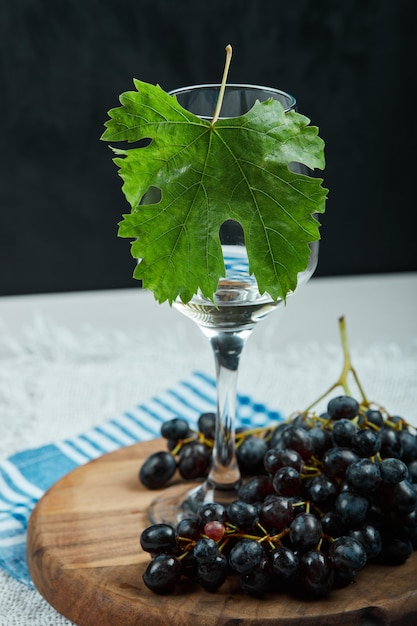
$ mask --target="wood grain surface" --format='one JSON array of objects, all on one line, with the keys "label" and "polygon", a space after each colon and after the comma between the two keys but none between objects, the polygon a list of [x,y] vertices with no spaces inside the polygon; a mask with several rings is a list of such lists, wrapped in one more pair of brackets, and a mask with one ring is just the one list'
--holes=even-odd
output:
[{"label": "wood grain surface", "polygon": [[366,566],[359,574],[356,582],[347,588],[333,592],[327,600],[306,602],[280,593],[261,600],[252,598],[239,591],[233,576],[214,594],[205,591],[188,581],[179,584],[174,594],[161,596],[148,591],[141,579],[150,556],[140,550],[139,534],[149,524],[146,511],[149,504],[159,493],[143,489],[138,480],[138,469],[151,452],[164,449],[164,444],[160,439],[118,450],[74,470],[55,484],[38,503],[31,517],[28,532],[27,554],[29,570],[35,585],[44,598],[59,612],[80,626],[215,626],[219,625],[336,626],[404,626],[417,625],[417,553],[399,567]]}]

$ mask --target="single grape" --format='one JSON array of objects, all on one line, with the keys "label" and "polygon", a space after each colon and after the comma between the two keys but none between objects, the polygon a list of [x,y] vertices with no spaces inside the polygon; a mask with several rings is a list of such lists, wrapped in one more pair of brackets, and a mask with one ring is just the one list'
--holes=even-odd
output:
[{"label": "single grape", "polygon": [[321,426],[314,426],[309,432],[309,436],[313,444],[314,456],[320,460],[323,456],[324,452],[328,449],[333,446],[334,442],[332,432]]},{"label": "single grape", "polygon": [[229,561],[230,565],[235,572],[242,575],[251,572],[260,562],[264,555],[264,550],[259,542],[251,539],[243,538],[236,543],[231,550],[229,556]]},{"label": "single grape", "polygon": [[249,478],[239,489],[238,494],[239,499],[249,503],[262,502],[267,495],[274,493],[272,482],[272,478],[269,476],[263,475],[260,475]]},{"label": "single grape", "polygon": [[144,529],[141,534],[140,539],[140,544],[143,550],[152,553],[150,554],[163,553],[173,553],[177,546],[177,540],[178,538],[176,530],[171,526],[163,523],[154,524]]},{"label": "single grape", "polygon": [[249,573],[241,575],[240,580],[240,588],[248,594],[254,597],[261,598],[270,590],[271,584],[271,576],[269,559],[264,555],[260,561]]},{"label": "single grape", "polygon": [[381,491],[380,495],[382,504],[385,508],[389,508],[391,511],[406,514],[414,510],[417,505],[417,494],[412,485],[408,480],[403,480],[394,484],[389,484],[383,483],[380,491]]},{"label": "single grape", "polygon": [[349,419],[345,418],[342,418],[334,423],[332,431],[333,438],[334,442],[337,446],[344,447],[351,447],[352,443],[353,436],[358,432],[358,428],[356,424]]},{"label": "single grape", "polygon": [[409,477],[409,470],[406,464],[402,460],[395,458],[386,458],[381,461],[380,466],[379,465],[381,477],[384,483],[390,483],[394,484],[406,479]]},{"label": "single grape", "polygon": [[369,506],[369,502],[365,497],[353,492],[342,492],[337,497],[335,503],[335,509],[342,523],[343,524],[350,528],[357,528],[363,524],[365,520]]},{"label": "single grape", "polygon": [[393,457],[401,459],[403,452],[403,446],[399,434],[399,432],[390,427],[383,426],[377,433],[381,443],[380,449],[380,453],[383,458]]},{"label": "single grape", "polygon": [[258,519],[258,511],[257,507],[250,503],[239,500],[235,500],[228,505],[227,510],[227,517],[230,523],[243,530],[252,528]]},{"label": "single grape", "polygon": [[322,537],[322,526],[320,521],[314,514],[305,512],[307,513],[301,513],[294,518],[289,528],[290,531],[289,536],[292,544],[295,548],[304,552],[312,548],[316,548]]},{"label": "single grape", "polygon": [[205,524],[203,531],[205,535],[217,542],[222,539],[225,533],[225,527],[223,523],[218,521],[210,521]]},{"label": "single grape", "polygon": [[304,591],[309,595],[315,598],[321,598],[327,596],[333,587],[334,579],[334,568],[331,560],[326,554],[318,550],[310,550],[301,557],[299,568],[299,579]]},{"label": "single grape", "polygon": [[195,558],[199,564],[205,562],[213,562],[218,555],[219,551],[218,544],[212,539],[203,537],[197,541],[194,547],[193,553]]},{"label": "single grape", "polygon": [[259,512],[259,522],[266,528],[275,530],[277,532],[283,529],[290,524],[294,517],[294,508],[290,499],[280,496],[271,496],[268,500],[264,501],[260,507]]},{"label": "single grape", "polygon": [[359,493],[364,494],[371,493],[377,489],[381,481],[381,476],[380,467],[369,459],[367,458],[360,459],[361,460],[351,464],[346,471],[345,477],[348,484]]},{"label": "single grape", "polygon": [[264,467],[267,472],[271,474],[274,474],[283,467],[291,467],[295,469],[299,472],[301,471],[303,464],[303,460],[298,451],[286,449],[268,449],[264,457]]},{"label": "single grape", "polygon": [[273,573],[280,579],[290,579],[297,573],[299,562],[299,560],[294,551],[287,547],[282,545],[275,547],[271,554],[271,568]]},{"label": "single grape", "polygon": [[326,508],[333,503],[339,491],[339,486],[337,480],[334,478],[325,474],[319,474],[312,479],[308,485],[307,490],[309,499],[320,508]]},{"label": "single grape", "polygon": [[183,446],[179,454],[178,469],[181,475],[185,479],[194,479],[204,477],[207,473],[211,464],[211,453],[209,448],[204,444],[197,442],[191,442]]},{"label": "single grape", "polygon": [[339,396],[331,399],[327,406],[327,412],[331,420],[338,420],[344,418],[348,419],[352,419],[358,415],[359,411],[359,404],[354,398],[344,395],[346,396]]},{"label": "single grape", "polygon": [[168,593],[172,591],[179,580],[181,576],[182,570],[181,563],[175,556],[166,554],[158,554],[149,562],[143,575],[143,580],[146,586],[155,593]]},{"label": "single grape", "polygon": [[327,474],[335,478],[340,479],[344,478],[346,471],[350,464],[359,461],[359,457],[354,451],[349,448],[341,447],[334,447],[329,449],[324,453],[322,461],[322,471]]},{"label": "single grape", "polygon": [[417,437],[412,433],[408,430],[404,429],[399,431],[399,436],[402,446],[403,451],[401,459],[406,463],[412,462],[417,459]]},{"label": "single grape", "polygon": [[268,449],[266,442],[262,438],[253,436],[247,438],[237,449],[237,457],[241,470],[247,472],[253,472],[262,467],[263,466],[264,456]]},{"label": "single grape", "polygon": [[208,439],[214,439],[215,435],[215,431],[216,417],[215,413],[207,412],[200,415],[198,421],[198,430]]},{"label": "single grape", "polygon": [[209,562],[205,561],[199,562],[197,568],[197,576],[199,581],[203,588],[210,592],[214,592],[218,590],[220,586],[224,583],[227,578],[228,570],[228,562],[226,557],[222,554],[217,554],[215,558]]},{"label": "single grape", "polygon": [[373,526],[369,524],[364,524],[363,526],[357,529],[351,529],[348,535],[360,542],[366,553],[368,560],[375,558],[380,554],[382,547],[382,541],[380,532]]},{"label": "single grape", "polygon": [[161,434],[165,439],[174,440],[184,439],[190,436],[191,432],[192,432],[187,421],[185,419],[177,417],[166,421],[162,424],[161,429]]},{"label": "single grape", "polygon": [[177,526],[177,536],[187,539],[191,541],[196,541],[200,539],[201,531],[201,527],[199,523],[196,519],[189,518],[185,518],[180,520]]},{"label": "single grape", "polygon": [[352,439],[352,448],[359,456],[364,457],[368,457],[375,456],[379,451],[381,447],[381,441],[376,432],[369,428],[364,428],[359,430],[355,434]]},{"label": "single grape", "polygon": [[282,433],[282,447],[297,451],[304,460],[309,460],[314,451],[314,446],[313,441],[310,437],[309,432],[300,426],[292,425]]},{"label": "single grape", "polygon": [[226,510],[223,504],[216,502],[208,502],[200,507],[197,512],[197,520],[203,528],[209,521],[218,521],[224,523],[227,517]]},{"label": "single grape", "polygon": [[366,552],[362,544],[355,538],[348,536],[340,536],[331,543],[329,547],[328,554],[336,568],[340,570],[356,572],[361,569],[366,565],[367,559]]},{"label": "single grape", "polygon": [[272,481],[274,489],[278,495],[289,497],[295,496],[299,493],[302,483],[301,477],[299,471],[291,467],[281,467],[275,474]]},{"label": "single grape", "polygon": [[384,423],[384,419],[382,414],[380,410],[374,409],[368,409],[365,414],[366,418],[366,420],[372,424],[373,424],[378,427],[382,427]]},{"label": "single grape", "polygon": [[176,459],[168,452],[164,451],[160,451],[152,454],[147,458],[141,467],[139,473],[139,479],[144,486],[149,489],[159,489],[166,485],[166,484],[174,474],[177,468],[177,464]]},{"label": "single grape", "polygon": [[272,433],[271,437],[269,441],[269,445],[270,449],[286,449],[286,447],[283,443],[283,435],[287,430],[291,428],[291,424],[287,422],[282,422],[276,426]]}]

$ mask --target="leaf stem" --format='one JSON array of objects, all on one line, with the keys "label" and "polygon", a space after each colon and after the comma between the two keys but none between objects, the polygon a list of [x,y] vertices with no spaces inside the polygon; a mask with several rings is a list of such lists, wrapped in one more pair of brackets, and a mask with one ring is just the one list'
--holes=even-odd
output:
[{"label": "leaf stem", "polygon": [[231,61],[232,55],[232,47],[230,44],[226,46],[226,57],[222,80],[219,94],[216,106],[213,117],[211,123],[212,128],[219,118],[224,96],[227,79]]}]

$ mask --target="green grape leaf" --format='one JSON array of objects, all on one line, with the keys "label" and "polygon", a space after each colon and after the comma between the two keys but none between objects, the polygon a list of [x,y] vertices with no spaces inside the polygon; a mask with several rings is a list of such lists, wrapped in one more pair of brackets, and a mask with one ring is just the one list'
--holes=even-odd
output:
[{"label": "green grape leaf", "polygon": [[[285,113],[282,105],[274,99],[256,103],[249,112],[239,117],[218,119],[214,124],[191,113],[180,106],[175,96],[170,95],[157,86],[134,80],[135,90],[120,95],[121,106],[110,110],[102,141],[139,143],[136,147],[113,148],[123,185],[122,190],[132,209],[119,224],[119,236],[133,239],[131,253],[138,261],[134,274],[159,302],[173,302],[178,296],[187,303],[199,289],[205,297],[212,299],[220,277],[225,275],[219,232],[221,225],[229,219],[239,222],[243,228],[249,263],[249,271],[255,275],[261,293],[268,292],[274,300],[283,299],[296,287],[298,273],[308,267],[309,243],[320,239],[319,224],[313,214],[324,213],[327,190],[323,188],[321,179],[297,172],[293,164],[301,164],[312,170],[324,168],[324,143],[308,118],[294,111]],[[157,195],[146,192],[159,189]]]}]

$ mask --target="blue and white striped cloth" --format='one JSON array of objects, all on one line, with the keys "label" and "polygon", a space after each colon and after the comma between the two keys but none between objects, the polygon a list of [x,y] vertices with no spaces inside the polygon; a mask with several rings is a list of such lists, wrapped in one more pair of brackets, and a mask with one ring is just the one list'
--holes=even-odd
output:
[{"label": "blue and white striped cloth", "polygon": [[[194,428],[201,412],[215,411],[216,401],[215,381],[205,373],[197,372],[167,391],[80,435],[58,442],[16,453],[0,463],[0,566],[13,577],[32,587],[27,568],[25,555],[27,525],[32,510],[45,491],[64,475],[80,465],[123,446],[160,436],[160,427],[164,421],[176,416],[183,416]],[[281,419],[280,414],[244,395],[237,395],[237,425],[242,426],[263,426]]]}]

